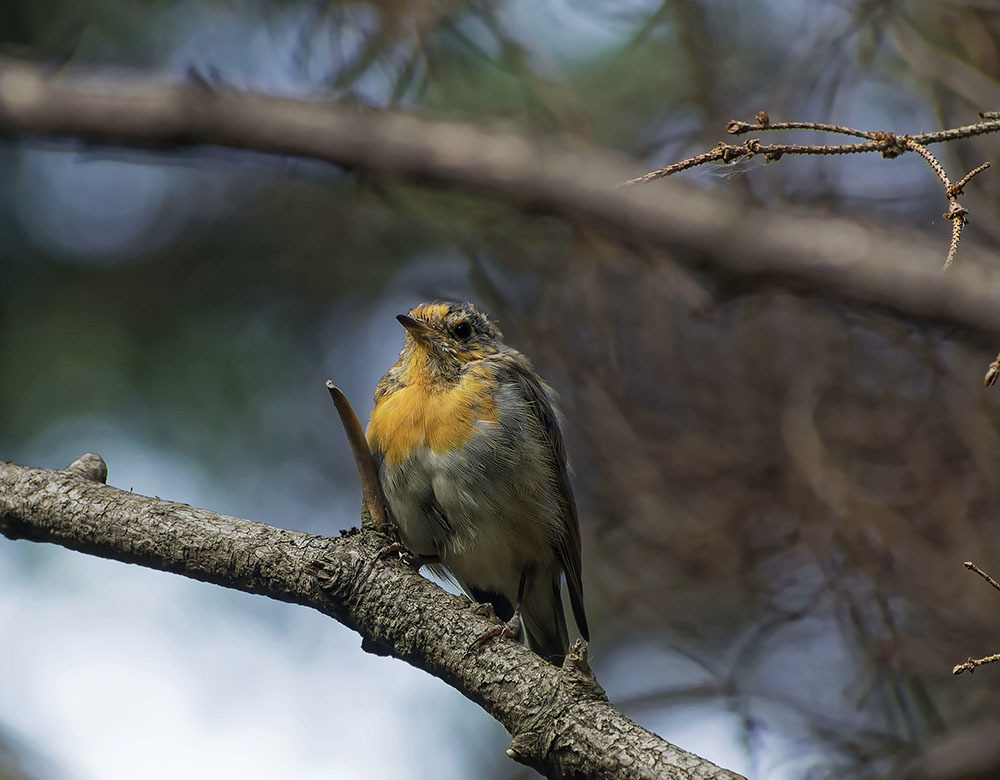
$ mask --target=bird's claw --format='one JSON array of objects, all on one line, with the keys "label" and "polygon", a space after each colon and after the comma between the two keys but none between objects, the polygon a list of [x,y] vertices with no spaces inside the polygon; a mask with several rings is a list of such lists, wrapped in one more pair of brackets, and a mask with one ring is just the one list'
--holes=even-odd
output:
[{"label": "bird's claw", "polygon": [[515,612],[511,619],[505,622],[501,621],[495,614],[491,605],[485,605],[488,607],[489,619],[498,624],[480,636],[470,645],[469,650],[470,651],[482,645],[486,642],[495,637],[517,639],[520,634],[521,628],[521,624],[519,612]]},{"label": "bird's claw", "polygon": [[495,613],[493,605],[488,602],[477,602],[470,599],[468,607],[473,613],[485,618],[492,622],[496,623],[501,622]]},{"label": "bird's claw", "polygon": [[399,559],[406,565],[414,569],[418,569],[425,565],[439,562],[438,556],[425,556],[414,553],[399,542],[395,542],[382,549],[377,555],[375,559],[381,561],[393,555],[398,555]]}]

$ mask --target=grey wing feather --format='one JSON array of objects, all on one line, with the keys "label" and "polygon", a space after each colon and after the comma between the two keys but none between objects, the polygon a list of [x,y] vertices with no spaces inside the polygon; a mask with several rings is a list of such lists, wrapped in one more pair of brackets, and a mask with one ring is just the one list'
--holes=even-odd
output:
[{"label": "grey wing feather", "polygon": [[543,384],[530,370],[527,365],[517,361],[513,376],[520,386],[546,433],[555,464],[556,478],[562,506],[562,524],[564,531],[556,545],[556,550],[565,571],[573,614],[583,638],[589,641],[589,632],[583,602],[581,543],[576,506],[569,480],[565,447],[557,416],[549,392]]}]

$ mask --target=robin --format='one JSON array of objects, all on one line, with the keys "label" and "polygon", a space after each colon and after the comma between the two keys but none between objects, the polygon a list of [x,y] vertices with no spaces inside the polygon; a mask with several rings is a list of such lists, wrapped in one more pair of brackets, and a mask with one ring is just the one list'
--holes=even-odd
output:
[{"label": "robin", "polygon": [[367,435],[388,504],[406,549],[440,573],[449,573],[474,601],[489,604],[505,626],[485,636],[517,636],[522,623],[527,645],[545,659],[560,665],[569,644],[561,597],[561,578],[565,575],[574,616],[582,637],[589,638],[582,596],[580,536],[575,504],[568,477],[565,450],[555,408],[555,392],[537,376],[527,358],[504,344],[498,327],[468,302],[423,304],[396,318],[408,332],[398,361],[379,382]]}]

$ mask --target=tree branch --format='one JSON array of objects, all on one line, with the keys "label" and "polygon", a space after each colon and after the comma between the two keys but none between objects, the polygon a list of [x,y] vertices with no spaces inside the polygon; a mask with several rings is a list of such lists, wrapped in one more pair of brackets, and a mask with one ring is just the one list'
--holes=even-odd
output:
[{"label": "tree branch", "polygon": [[386,538],[371,532],[348,531],[337,538],[314,536],[130,493],[102,484],[107,469],[97,456],[87,455],[62,472],[0,463],[0,533],[10,538],[55,543],[74,550],[170,572],[244,591],[314,608],[362,634],[365,648],[397,657],[444,680],[493,715],[513,736],[508,755],[554,778],[657,778],[737,780],[738,776],[666,742],[629,720],[613,707],[587,667],[585,646],[575,645],[561,670],[515,642],[491,643],[470,652],[470,637],[480,636],[489,626],[462,602],[406,566],[376,559]]},{"label": "tree branch", "polygon": [[330,379],[325,383],[339,415],[358,470],[364,503],[374,523],[376,529],[384,533],[392,533],[395,529],[390,519],[384,495],[375,464],[362,427],[352,406],[344,393]]},{"label": "tree branch", "polygon": [[742,285],[781,284],[817,294],[873,303],[907,315],[960,325],[990,335],[1000,334],[1000,272],[991,267],[986,253],[965,249],[965,262],[940,276],[936,248],[914,239],[835,218],[771,212],[673,183],[644,188],[614,186],[637,175],[636,165],[613,153],[575,148],[451,122],[436,122],[398,113],[365,111],[332,103],[237,94],[108,73],[90,76],[66,72],[51,74],[30,63],[0,57],[0,133],[73,138],[96,143],[154,149],[182,146],[215,145],[275,154],[304,156],[386,176],[456,186],[599,226],[626,242],[656,245],[672,249],[678,261],[708,268]]},{"label": "tree branch", "polygon": [[[974,672],[976,667],[1000,661],[1000,653],[977,659],[974,659],[970,656],[966,662],[957,665],[953,667],[952,674],[957,675],[965,671]],[[1000,583],[987,573],[971,561],[966,561],[963,565],[968,569],[978,574],[995,589],[1000,590]]]}]

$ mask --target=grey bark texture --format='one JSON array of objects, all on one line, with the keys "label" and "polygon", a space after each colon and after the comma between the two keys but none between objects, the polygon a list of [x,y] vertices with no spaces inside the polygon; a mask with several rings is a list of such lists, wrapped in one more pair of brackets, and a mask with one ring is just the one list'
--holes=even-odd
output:
[{"label": "grey bark texture", "polygon": [[513,735],[508,755],[552,778],[663,778],[671,780],[735,780],[740,777],[660,739],[621,714],[612,705],[588,668],[586,646],[575,645],[562,668],[553,667],[516,642],[493,642],[470,650],[473,641],[491,626],[464,602],[397,561],[377,559],[387,538],[372,531],[348,531],[335,538],[304,534],[128,492],[103,484],[108,470],[99,456],[87,454],[60,472],[0,462],[0,533],[10,538],[58,544],[73,550],[161,570],[314,608],[360,633],[367,650],[397,657],[444,680],[489,712]]}]

